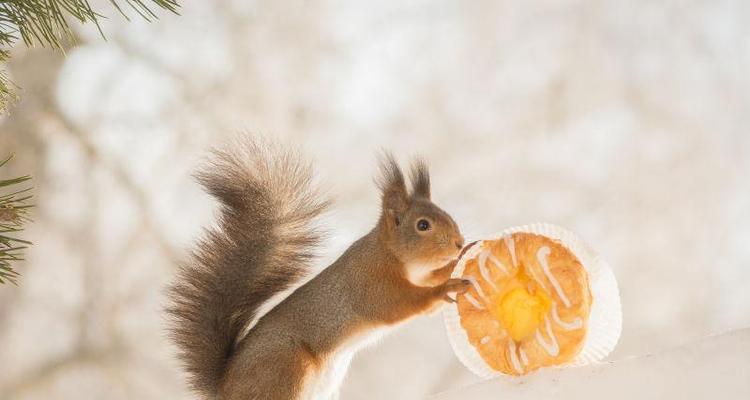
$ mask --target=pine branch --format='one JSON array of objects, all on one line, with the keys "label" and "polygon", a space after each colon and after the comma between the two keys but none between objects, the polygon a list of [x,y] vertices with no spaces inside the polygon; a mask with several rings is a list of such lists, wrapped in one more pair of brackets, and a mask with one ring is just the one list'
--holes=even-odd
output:
[{"label": "pine branch", "polygon": [[[15,235],[23,230],[23,224],[29,221],[28,211],[32,206],[26,203],[32,196],[28,194],[32,188],[19,189],[19,185],[31,179],[30,175],[15,178],[0,180],[0,227],[0,284],[8,282],[16,284],[16,279],[19,275],[12,267],[11,263],[23,260],[23,252],[31,242],[20,239]],[[13,158],[12,155],[0,162],[0,168]]]},{"label": "pine branch", "polygon": [[[62,51],[62,46],[65,40],[73,40],[73,33],[67,19],[71,18],[76,20],[80,23],[93,23],[104,37],[98,21],[104,16],[94,11],[87,0],[0,0],[0,63],[4,63],[9,57],[8,48],[20,38],[29,48],[37,45],[48,46]],[[158,18],[152,8],[156,7],[167,10],[176,14],[179,6],[176,0],[109,0],[115,9],[124,17],[129,20],[128,15],[120,4],[124,4],[148,22]],[[7,107],[17,99],[14,88],[17,87],[8,78],[4,71],[0,71],[0,113],[6,112]]]}]

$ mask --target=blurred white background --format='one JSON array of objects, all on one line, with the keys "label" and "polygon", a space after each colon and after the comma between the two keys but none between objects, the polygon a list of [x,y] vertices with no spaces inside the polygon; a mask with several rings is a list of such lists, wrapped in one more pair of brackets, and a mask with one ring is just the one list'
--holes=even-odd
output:
[{"label": "blurred white background", "polygon": [[[451,1],[183,1],[182,16],[165,15],[153,24],[114,17],[102,25],[109,38],[105,43],[91,26],[78,31],[81,41],[64,56],[49,51],[16,49],[8,72],[22,87],[22,102],[0,122],[0,154],[17,153],[9,173],[33,173],[35,190],[34,222],[24,235],[35,242],[20,270],[19,287],[0,285],[0,399],[190,399],[165,333],[163,288],[193,241],[214,216],[214,204],[189,176],[211,146],[242,130],[291,141],[311,158],[336,204],[329,217],[331,237],[320,264],[329,263],[376,221],[379,201],[372,180],[378,149],[392,149],[403,161],[422,153],[431,163],[434,200],[453,215],[470,240],[510,226],[539,221],[555,223],[579,233],[610,262],[620,283],[624,317],[623,336],[611,359],[658,351],[714,333],[750,325],[750,44],[750,3],[743,1],[545,1],[539,2]],[[475,381],[453,355],[440,315],[414,321],[356,357],[342,391],[342,399],[413,399]]]}]

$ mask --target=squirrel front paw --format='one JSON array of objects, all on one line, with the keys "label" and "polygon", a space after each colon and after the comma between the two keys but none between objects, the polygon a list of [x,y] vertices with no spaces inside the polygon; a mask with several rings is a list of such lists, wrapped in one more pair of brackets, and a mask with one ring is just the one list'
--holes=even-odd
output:
[{"label": "squirrel front paw", "polygon": [[451,293],[455,293],[457,295],[465,293],[468,289],[471,284],[470,280],[462,279],[450,279],[441,286],[442,297],[446,302],[454,303],[456,300],[448,295]]}]

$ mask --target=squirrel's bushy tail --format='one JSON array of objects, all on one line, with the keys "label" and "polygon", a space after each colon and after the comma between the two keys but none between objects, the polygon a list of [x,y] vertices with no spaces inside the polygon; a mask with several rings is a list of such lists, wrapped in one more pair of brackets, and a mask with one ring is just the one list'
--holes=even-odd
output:
[{"label": "squirrel's bushy tail", "polygon": [[238,336],[252,319],[261,305],[275,294],[287,288],[306,273],[321,236],[312,223],[329,205],[314,188],[309,164],[301,161],[297,154],[277,145],[243,138],[225,150],[215,151],[211,160],[196,176],[205,189],[221,202],[219,226],[208,230],[195,247],[190,262],[182,266],[175,281],[169,289],[171,303],[167,310],[172,317],[171,335],[178,347],[192,386],[197,391],[211,397],[215,395]]}]

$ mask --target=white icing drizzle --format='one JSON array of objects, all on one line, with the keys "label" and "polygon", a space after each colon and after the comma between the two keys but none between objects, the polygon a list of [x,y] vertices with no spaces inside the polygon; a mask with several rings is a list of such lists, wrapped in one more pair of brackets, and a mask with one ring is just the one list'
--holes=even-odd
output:
[{"label": "white icing drizzle", "polygon": [[481,275],[486,282],[491,286],[494,291],[498,290],[496,285],[491,279],[489,272],[486,267],[486,262],[488,251],[484,251],[486,252],[480,253],[478,265],[479,270]]},{"label": "white icing drizzle", "polygon": [[479,254],[479,266],[485,266],[488,259],[493,263],[498,270],[505,274],[509,274],[508,269],[503,263],[492,254],[491,250],[488,249]]},{"label": "white icing drizzle", "polygon": [[547,288],[543,279],[539,279],[537,275],[537,273],[533,268],[527,267],[526,270],[534,281],[535,282],[539,284],[546,292]]},{"label": "white icing drizzle", "polygon": [[511,362],[514,368],[519,374],[523,373],[523,369],[519,361],[518,356],[516,353],[516,345],[514,340],[510,340],[509,343],[509,350],[511,358]]},{"label": "white icing drizzle", "polygon": [[469,280],[474,287],[477,292],[484,301],[487,302],[488,300],[484,292],[475,277],[471,275],[466,275],[468,276],[464,277],[465,279]]},{"label": "white icing drizzle", "polygon": [[554,335],[551,330],[549,319],[545,316],[544,318],[546,331],[550,339],[551,343],[546,342],[541,334],[539,329],[536,330],[536,338],[539,343],[550,356],[555,357],[559,355],[559,345]]},{"label": "white icing drizzle", "polygon": [[583,322],[580,317],[576,317],[572,322],[568,322],[562,321],[557,312],[557,305],[553,303],[552,311],[552,315],[554,322],[558,324],[562,328],[567,331],[579,329],[583,326]]},{"label": "white icing drizzle", "polygon": [[481,310],[485,307],[481,304],[480,304],[478,300],[474,298],[471,294],[467,292],[467,293],[464,294],[464,296],[469,303],[476,308]]},{"label": "white icing drizzle", "polygon": [[559,283],[550,272],[548,263],[547,262],[547,257],[551,252],[550,248],[546,246],[541,246],[537,252],[537,259],[542,267],[544,273],[547,277],[553,286],[556,292],[563,302],[566,307],[570,307],[570,302],[563,291]]},{"label": "white icing drizzle", "polygon": [[512,258],[513,266],[515,267],[518,265],[517,260],[515,249],[515,245],[514,240],[511,235],[507,235],[503,237],[505,243],[508,248]]},{"label": "white icing drizzle", "polygon": [[519,351],[521,360],[524,366],[528,366],[529,365],[529,361],[527,356],[524,350],[519,346]]},{"label": "white icing drizzle", "polygon": [[484,337],[480,339],[480,343],[483,345],[488,343],[490,340],[491,339],[490,336],[484,336]]}]

